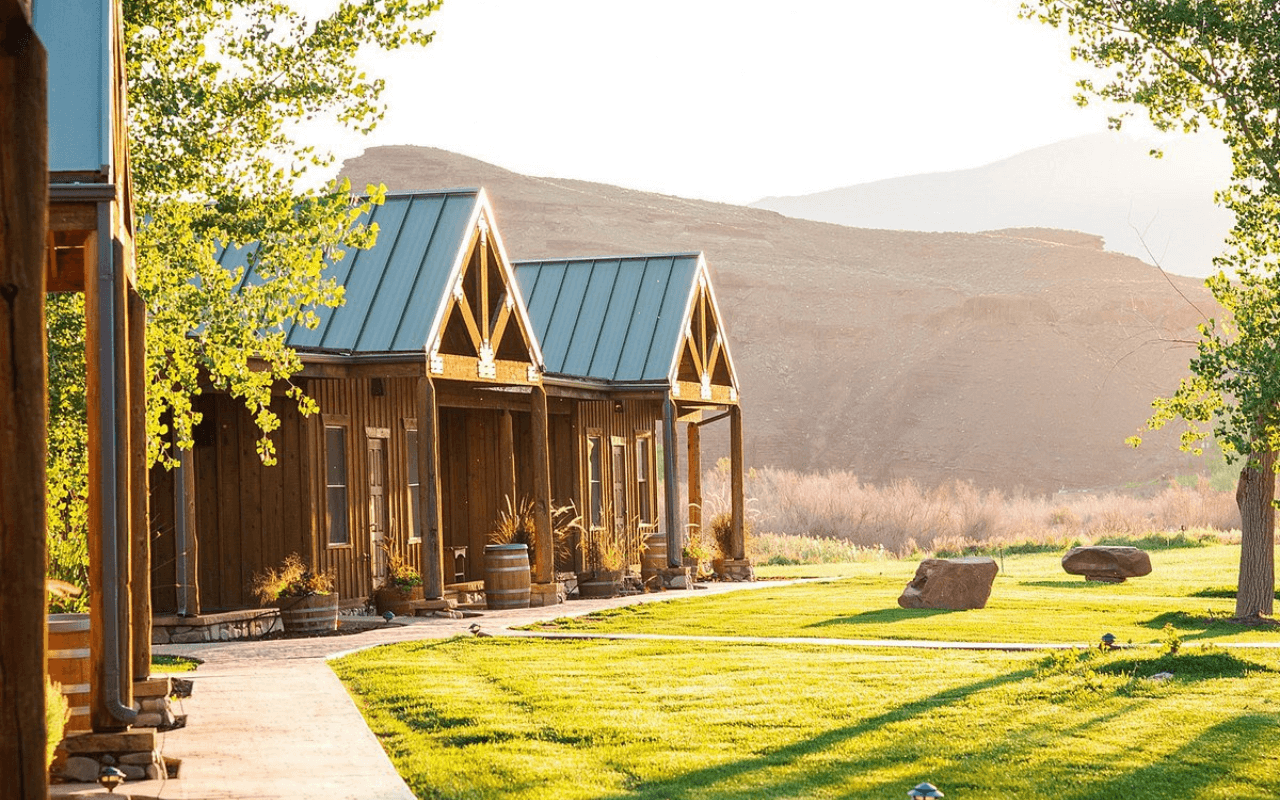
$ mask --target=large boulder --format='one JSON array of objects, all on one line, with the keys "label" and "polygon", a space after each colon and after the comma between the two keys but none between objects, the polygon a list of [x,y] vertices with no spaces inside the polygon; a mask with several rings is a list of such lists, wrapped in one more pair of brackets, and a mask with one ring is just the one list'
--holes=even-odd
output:
[{"label": "large boulder", "polygon": [[1123,546],[1089,546],[1073,548],[1064,555],[1061,564],[1066,573],[1076,575],[1083,575],[1088,580],[1117,583],[1124,582],[1127,578],[1148,575],[1152,570],[1150,559],[1147,553],[1135,547]]},{"label": "large boulder", "polygon": [[988,557],[969,557],[950,559],[925,559],[920,563],[915,576],[897,600],[901,607],[911,609],[919,608],[961,610],[983,608],[988,600],[998,568],[995,561]]}]

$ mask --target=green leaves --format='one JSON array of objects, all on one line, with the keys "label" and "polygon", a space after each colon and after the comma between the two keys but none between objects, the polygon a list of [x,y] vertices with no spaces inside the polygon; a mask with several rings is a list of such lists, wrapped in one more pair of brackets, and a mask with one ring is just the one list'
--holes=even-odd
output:
[{"label": "green leaves", "polygon": [[316,326],[318,310],[342,303],[342,289],[324,275],[325,260],[339,261],[349,248],[371,247],[377,230],[362,223],[372,205],[380,203],[386,188],[370,186],[368,199],[355,199],[345,180],[310,189],[314,171],[332,166],[332,156],[294,138],[299,122],[328,115],[361,132],[370,131],[382,116],[382,80],[368,78],[355,61],[365,45],[388,49],[427,44],[433,36],[420,25],[440,3],[403,0],[344,0],[330,15],[310,20],[285,3],[268,0],[131,0],[125,3],[130,136],[138,230],[138,274],[148,311],[149,456],[153,462],[172,462],[172,448],[189,448],[198,419],[190,398],[208,387],[240,397],[262,431],[258,454],[270,464],[275,452],[269,435],[280,423],[269,407],[273,387],[281,386],[308,411],[314,409],[288,381],[302,366],[284,342],[292,325]]}]

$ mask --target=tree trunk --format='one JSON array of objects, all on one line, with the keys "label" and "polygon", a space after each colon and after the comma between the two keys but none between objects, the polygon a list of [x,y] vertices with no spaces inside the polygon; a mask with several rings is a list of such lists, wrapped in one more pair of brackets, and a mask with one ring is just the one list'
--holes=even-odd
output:
[{"label": "tree trunk", "polygon": [[1242,541],[1235,617],[1241,620],[1273,614],[1274,590],[1274,547],[1275,511],[1274,504],[1276,477],[1274,470],[1276,452],[1267,452],[1256,456],[1256,464],[1251,462],[1242,469],[1237,487],[1236,500],[1241,514],[1242,530]]}]

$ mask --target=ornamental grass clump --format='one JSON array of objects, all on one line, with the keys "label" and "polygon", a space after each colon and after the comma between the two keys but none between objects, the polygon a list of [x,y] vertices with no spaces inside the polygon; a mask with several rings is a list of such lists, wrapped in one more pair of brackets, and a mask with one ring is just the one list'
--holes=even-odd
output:
[{"label": "ornamental grass clump", "polygon": [[387,573],[382,588],[387,589],[397,589],[403,592],[407,592],[418,586],[422,585],[423,581],[420,572],[410,564],[399,548],[398,544],[393,540],[384,539],[377,545],[384,554]]},{"label": "ornamental grass clump", "polygon": [[333,589],[332,575],[324,572],[313,572],[296,552],[285,558],[280,568],[270,568],[265,572],[254,576],[252,586],[253,593],[264,605],[288,598],[300,598],[315,595],[328,595]]}]

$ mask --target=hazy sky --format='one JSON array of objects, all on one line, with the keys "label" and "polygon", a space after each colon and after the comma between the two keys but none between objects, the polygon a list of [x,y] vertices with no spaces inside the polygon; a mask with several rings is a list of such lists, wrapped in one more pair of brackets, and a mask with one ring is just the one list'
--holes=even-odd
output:
[{"label": "hazy sky", "polygon": [[749,0],[448,0],[432,19],[438,37],[429,48],[366,58],[370,72],[387,78],[388,116],[369,140],[333,138],[327,143],[343,158],[374,144],[415,144],[445,148],[531,175],[576,178],[689,197],[744,203],[769,195],[798,194],[900,175],[978,166],[1039,145],[1105,129],[1105,109],[1075,107],[1072,86],[1085,67],[1068,59],[1065,34],[1016,17],[1019,0],[789,0],[785,3]]}]

